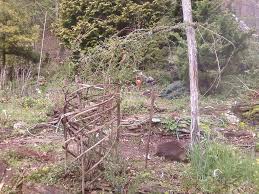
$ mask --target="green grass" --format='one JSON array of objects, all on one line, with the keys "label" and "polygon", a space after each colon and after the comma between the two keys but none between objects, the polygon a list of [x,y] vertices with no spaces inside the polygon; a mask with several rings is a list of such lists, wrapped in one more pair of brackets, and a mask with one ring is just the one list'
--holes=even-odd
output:
[{"label": "green grass", "polygon": [[17,168],[19,168],[23,166],[23,165],[27,165],[27,164],[35,162],[35,160],[31,158],[27,158],[24,156],[18,153],[14,150],[7,150],[9,151],[1,152],[0,155],[1,153],[0,158],[6,161],[10,167]]},{"label": "green grass", "polygon": [[140,94],[130,93],[131,94],[127,93],[129,94],[124,94],[122,99],[121,106],[123,113],[123,114],[132,115],[136,114],[147,113],[148,111],[148,99]]},{"label": "green grass", "polygon": [[53,185],[57,183],[62,177],[65,171],[64,170],[64,165],[62,164],[56,164],[54,165],[45,166],[43,167],[38,169],[31,172],[26,178],[26,180],[28,180],[32,182],[38,183],[42,183],[50,185]]},{"label": "green grass", "polygon": [[229,145],[222,144],[215,142],[210,142],[206,141],[199,145],[195,146],[193,150],[190,154],[191,161],[190,165],[187,169],[184,178],[186,187],[189,189],[187,190],[195,188],[196,192],[200,191],[206,193],[231,193],[243,190],[243,193],[254,193],[250,191],[256,191],[256,189],[259,189],[259,165],[255,162],[257,161],[244,154],[237,149]]},{"label": "green grass", "polygon": [[53,151],[58,152],[63,152],[62,145],[62,143],[60,142],[57,142],[53,143],[44,144],[36,145],[37,146],[33,145],[31,148],[36,151],[43,152],[49,152]]},{"label": "green grass", "polygon": [[12,128],[15,123],[19,122],[23,122],[29,125],[30,125],[46,121],[47,119],[47,115],[46,115],[51,109],[53,107],[50,100],[47,98],[43,96],[39,96],[34,98],[30,97],[18,98],[14,97],[12,98],[8,101],[1,103],[0,104],[0,119],[1,127]]},{"label": "green grass", "polygon": [[132,173],[131,173],[129,169],[130,169],[129,165],[126,160],[121,157],[116,155],[117,154],[113,154],[105,161],[104,165],[105,169],[104,173],[104,177],[109,183],[112,187],[115,193],[124,193],[126,188],[127,189],[127,193],[132,194],[136,194],[139,189],[141,185],[142,184],[146,181],[150,179],[151,173],[146,170],[142,170],[138,172]]},{"label": "green grass", "polygon": [[165,108],[169,111],[181,111],[188,108],[189,104],[189,97],[187,96],[182,96],[181,98],[173,99],[174,100],[170,100],[163,98],[156,97],[158,98],[156,98],[155,103],[158,107]]}]

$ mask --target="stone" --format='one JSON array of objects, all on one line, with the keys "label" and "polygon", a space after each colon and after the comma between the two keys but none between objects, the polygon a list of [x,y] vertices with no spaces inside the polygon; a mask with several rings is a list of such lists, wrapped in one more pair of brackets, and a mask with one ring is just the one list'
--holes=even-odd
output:
[{"label": "stone", "polygon": [[27,125],[25,122],[21,121],[16,123],[13,125],[13,127],[15,130],[24,129],[28,126]]},{"label": "stone", "polygon": [[186,92],[186,88],[183,82],[181,81],[176,81],[166,87],[160,94],[160,98],[161,97],[168,99],[174,99],[179,97],[185,94]]},{"label": "stone", "polygon": [[229,111],[228,112],[224,114],[228,122],[232,124],[236,124],[239,123],[240,120],[237,116],[233,115],[235,114]]},{"label": "stone", "polygon": [[159,118],[152,118],[152,122],[155,123],[161,123],[161,119]]}]

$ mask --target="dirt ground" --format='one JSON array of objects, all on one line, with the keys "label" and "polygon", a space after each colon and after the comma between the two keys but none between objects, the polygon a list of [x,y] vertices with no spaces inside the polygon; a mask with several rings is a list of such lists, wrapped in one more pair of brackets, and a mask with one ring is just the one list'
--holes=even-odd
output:
[{"label": "dirt ground", "polygon": [[[54,187],[46,182],[42,183],[31,183],[31,179],[26,178],[31,174],[39,169],[43,169],[56,164],[64,165],[64,151],[62,150],[63,134],[52,129],[45,129],[37,134],[28,134],[21,136],[7,137],[11,130],[5,129],[0,129],[1,138],[0,145],[0,193],[45,193],[72,193],[79,190],[78,183],[71,183],[71,177],[61,177],[62,181]],[[160,124],[154,124],[152,131],[150,145],[150,151],[148,163],[148,168],[145,170],[145,159],[146,147],[148,136],[148,127],[137,128],[133,129],[126,128],[122,129],[120,144],[120,152],[129,166],[129,173],[133,175],[143,171],[148,171],[151,178],[146,183],[140,184],[139,193],[163,193],[167,191],[174,193],[185,193],[182,186],[181,177],[184,170],[184,165],[189,165],[183,163],[168,161],[154,155],[158,144],[176,139],[177,137],[169,133],[164,132]],[[225,142],[233,144],[245,150],[251,151],[252,146],[255,144],[256,138],[254,133],[247,129],[237,130],[237,125],[230,124],[222,128],[214,128],[215,132],[222,134],[222,138]],[[212,118],[217,117],[229,111],[229,107],[220,105],[217,107],[210,108],[206,107],[201,107],[201,115],[211,116]],[[162,115],[166,115],[170,117],[182,117],[186,113],[167,110],[162,113],[157,112],[154,116],[158,117]],[[189,134],[185,134],[179,138],[184,143],[189,143]],[[133,118],[125,117],[124,120],[138,118],[145,115],[140,115]],[[167,109],[163,105],[160,109]],[[43,178],[39,177],[40,181]]]}]

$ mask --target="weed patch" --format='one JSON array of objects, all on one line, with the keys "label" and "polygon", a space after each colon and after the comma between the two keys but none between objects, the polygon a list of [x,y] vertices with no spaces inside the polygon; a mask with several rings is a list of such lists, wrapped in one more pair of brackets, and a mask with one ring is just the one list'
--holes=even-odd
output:
[{"label": "weed patch", "polygon": [[129,94],[131,95],[125,95],[122,101],[121,105],[123,113],[126,114],[130,115],[144,113],[148,112],[147,105],[147,101],[144,97],[137,95],[133,95]]},{"label": "weed patch", "polygon": [[38,169],[34,171],[29,175],[25,178],[28,180],[37,183],[43,183],[51,185],[53,185],[57,183],[59,179],[61,179],[64,173],[64,169],[63,165],[53,165],[49,166],[46,166],[42,168]]},{"label": "weed patch", "polygon": [[11,167],[18,168],[22,166],[22,165],[26,163],[27,164],[32,162],[34,160],[30,158],[28,158],[26,157],[17,152],[15,151],[17,150],[10,150],[5,152],[0,156],[0,158],[1,158],[5,160]]},{"label": "weed patch", "polygon": [[193,150],[190,154],[191,163],[184,175],[185,179],[185,183],[188,189],[191,189],[195,188],[199,191],[206,193],[232,193],[244,191],[240,193],[254,193],[250,191],[255,191],[258,189],[259,177],[259,166],[256,161],[243,154],[237,149],[236,149],[231,146],[222,144],[215,142],[210,142],[206,141],[199,145],[195,146]]},{"label": "weed patch", "polygon": [[114,190],[115,193],[125,193],[126,190],[128,194],[132,194],[137,193],[138,190],[141,184],[143,184],[146,180],[150,178],[151,174],[148,172],[143,171],[135,173],[134,175],[130,173],[130,170],[125,160],[119,156],[115,156],[113,155],[106,161],[105,166],[105,170],[104,175],[105,179],[109,182]]},{"label": "weed patch", "polygon": [[0,127],[12,128],[15,123],[19,122],[23,122],[29,125],[47,121],[48,116],[47,118],[47,114],[52,108],[51,101],[45,97],[31,98],[33,97],[17,98],[14,97],[7,102],[3,103],[0,103],[0,121],[2,126]]}]

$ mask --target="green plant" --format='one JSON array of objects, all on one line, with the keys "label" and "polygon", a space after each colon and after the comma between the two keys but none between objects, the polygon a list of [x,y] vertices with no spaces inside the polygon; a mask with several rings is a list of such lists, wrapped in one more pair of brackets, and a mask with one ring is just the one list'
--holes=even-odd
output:
[{"label": "green plant", "polygon": [[131,180],[129,184],[127,193],[132,194],[138,193],[138,190],[141,184],[143,184],[146,180],[150,179],[151,174],[148,172],[144,172],[146,171],[137,173],[137,175]]},{"label": "green plant", "polygon": [[[147,70],[147,75],[151,76],[152,77],[156,80],[157,80],[158,84],[162,86],[165,86],[171,83],[172,83],[173,78],[171,74],[168,70],[164,69],[161,68],[163,67],[150,67],[150,66],[146,68]],[[156,64],[152,62],[150,63],[148,64]],[[165,60],[165,58],[163,59]],[[165,63],[167,62],[163,62]]]},{"label": "green plant", "polygon": [[[14,74],[14,59],[16,63],[18,60],[21,66],[20,60],[23,59],[36,63],[39,61],[39,55],[33,51],[32,44],[34,42],[37,40],[38,30],[38,26],[34,25],[28,13],[25,9],[21,9],[17,2],[12,0],[6,0],[4,1],[0,1],[0,27],[1,25],[0,37],[1,43],[0,41],[1,63],[1,68],[11,67],[7,77],[8,82],[13,80]],[[12,57],[9,56],[12,55]]]},{"label": "green plant", "polygon": [[184,118],[176,120],[174,119],[167,118],[163,120],[162,123],[166,131],[167,132],[177,135],[178,135],[178,130],[181,129],[185,129],[189,130],[189,128],[191,121],[189,118]]},{"label": "green plant", "polygon": [[46,121],[47,117],[47,115],[53,107],[52,101],[48,98],[44,96],[30,97],[18,98],[17,96],[13,96],[8,102],[0,103],[0,121],[4,121],[0,123],[1,127],[13,128],[14,124],[18,122],[22,122],[29,126],[33,125],[34,124]]},{"label": "green plant", "polygon": [[122,101],[121,106],[122,110],[124,114],[128,114],[132,115],[134,114],[143,113],[147,112],[146,101],[146,99],[144,97],[132,94],[133,95],[125,95],[125,96]]},{"label": "green plant", "polygon": [[171,14],[170,10],[174,3],[170,0],[154,0],[146,1],[124,0],[123,2],[119,0],[93,0],[87,1],[67,0],[63,0],[61,4],[60,14],[60,18],[57,24],[56,32],[66,45],[73,48],[74,41],[80,37],[80,49],[86,49],[95,46],[102,41],[117,33],[120,36],[125,36],[130,32],[140,28],[147,28],[154,25],[157,22],[163,17]]},{"label": "green plant", "polygon": [[119,156],[115,154],[112,154],[106,161],[104,164],[105,169],[104,174],[105,179],[109,182],[114,189],[115,191],[115,193],[123,193],[125,187],[129,181],[129,178],[127,174],[127,167],[126,160],[124,160]]},{"label": "green plant", "polygon": [[34,97],[28,96],[30,97],[24,97],[21,102],[21,106],[24,108],[35,108],[40,109],[45,108],[50,106],[51,104],[48,100],[48,99],[44,97],[38,96],[36,98]]},{"label": "green plant", "polygon": [[222,144],[215,142],[211,142],[206,140],[200,144],[195,145],[193,149],[190,154],[190,166],[187,168],[185,176],[186,182],[188,179],[187,188],[196,188],[196,189],[206,193],[230,193],[244,188],[254,190],[258,189],[259,177],[259,166],[254,159],[250,158],[242,153],[236,148],[229,145]]},{"label": "green plant", "polygon": [[8,162],[8,164],[14,167],[16,167],[20,166],[21,163],[25,158],[19,154],[14,150],[9,150],[11,151],[8,151],[3,154],[3,158]]},{"label": "green plant", "polygon": [[258,152],[259,152],[259,143],[257,142],[255,146],[255,151]]},{"label": "green plant", "polygon": [[129,166],[125,159],[124,159],[120,156],[116,154],[112,154],[105,162],[104,165],[105,169],[104,174],[105,179],[110,183],[114,190],[114,193],[125,193],[125,191],[130,194],[136,194],[138,190],[140,185],[144,183],[146,180],[150,178],[150,173],[145,171],[143,171],[139,172],[134,175],[130,174],[129,167]]},{"label": "green plant", "polygon": [[177,121],[176,121],[172,119],[165,119],[162,123],[167,132],[169,132],[175,134],[177,133],[178,125]]},{"label": "green plant", "polygon": [[[222,9],[221,5],[223,1],[221,0],[198,0],[193,3],[194,20],[197,22],[197,34],[198,60],[200,91],[206,92],[217,77],[219,72],[219,68],[226,73],[233,73],[240,64],[240,62],[242,55],[246,50],[248,46],[248,41],[251,34],[242,32],[239,28],[239,26],[235,19],[228,10]],[[188,81],[188,67],[187,48],[185,38],[183,38],[178,40],[178,46],[175,48],[174,63],[178,64],[179,72],[181,79]],[[218,88],[216,83],[212,89],[218,89]]]},{"label": "green plant", "polygon": [[62,164],[57,164],[59,165],[55,165],[45,166],[41,168],[31,172],[26,178],[27,180],[38,183],[43,183],[53,185],[57,183],[59,179],[61,179],[64,172],[64,165]]}]

